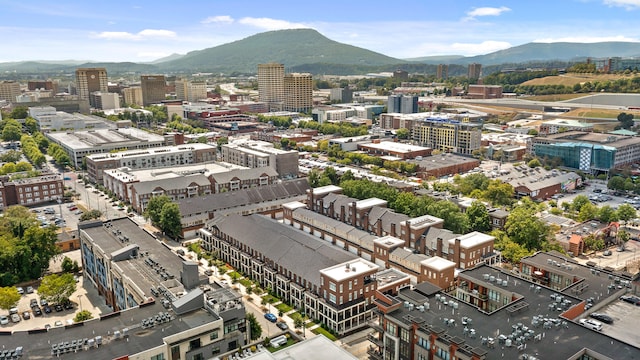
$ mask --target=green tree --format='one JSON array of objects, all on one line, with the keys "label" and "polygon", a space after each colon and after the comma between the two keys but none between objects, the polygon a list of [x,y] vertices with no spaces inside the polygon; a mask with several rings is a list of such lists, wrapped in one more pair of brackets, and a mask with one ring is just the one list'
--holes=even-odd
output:
[{"label": "green tree", "polygon": [[2,132],[2,139],[5,141],[19,141],[22,135],[22,130],[20,126],[16,126],[10,124],[5,126]]},{"label": "green tree", "polygon": [[14,163],[15,163],[19,162],[22,157],[22,153],[18,151],[14,150],[10,150],[0,155],[0,161],[7,163],[9,162]]},{"label": "green tree", "polygon": [[178,238],[181,234],[182,227],[181,222],[181,217],[179,208],[178,204],[171,202],[163,204],[161,212],[159,224],[162,230],[169,236],[173,238]]},{"label": "green tree", "polygon": [[630,239],[630,233],[624,230],[620,230],[617,235],[618,242],[620,245],[621,249],[625,249],[626,244]]},{"label": "green tree", "polygon": [[96,209],[88,211],[87,211],[81,214],[80,218],[78,219],[81,221],[85,221],[89,220],[98,219],[102,216],[102,213],[98,210],[94,210]]},{"label": "green tree", "polygon": [[597,216],[599,220],[605,223],[607,223],[618,220],[618,215],[616,211],[610,206],[606,205],[601,207],[598,211],[598,215]]},{"label": "green tree", "polygon": [[618,219],[625,221],[628,221],[632,219],[636,218],[636,209],[632,206],[629,204],[624,204],[620,205],[617,210],[617,215]]},{"label": "green tree", "polygon": [[589,202],[589,203],[584,204],[580,209],[578,213],[577,220],[581,222],[588,221],[586,220],[596,219],[598,216],[598,210],[597,206],[596,206]]},{"label": "green tree", "polygon": [[294,327],[298,329],[303,327],[305,323],[305,321],[302,316],[299,316],[294,319]]},{"label": "green tree", "polygon": [[533,168],[540,167],[541,165],[540,161],[536,158],[535,158],[531,160],[527,163],[527,165],[528,167]]},{"label": "green tree", "polygon": [[609,179],[607,186],[609,189],[620,190],[624,190],[625,180],[623,177],[619,176],[614,176]]},{"label": "green tree", "polygon": [[260,324],[253,313],[247,312],[246,315],[246,319],[249,323],[250,331],[250,336],[252,341],[260,338],[262,334],[262,328]]},{"label": "green tree", "polygon": [[216,143],[219,151],[221,150],[222,145],[228,144],[228,138],[226,137],[221,137],[217,139]]},{"label": "green tree", "polygon": [[410,134],[409,130],[405,128],[401,128],[396,130],[396,135],[398,138],[399,139],[408,139]]},{"label": "green tree", "polygon": [[630,129],[634,124],[633,118],[634,118],[633,114],[628,114],[624,112],[621,112],[617,117],[617,119],[620,123],[619,127],[623,129]]},{"label": "green tree", "polygon": [[41,284],[38,290],[40,297],[51,303],[63,303],[68,300],[71,295],[76,291],[76,283],[73,275],[69,273],[59,275],[53,274],[43,277]]},{"label": "green tree", "polygon": [[90,319],[94,317],[93,316],[91,312],[87,310],[83,310],[75,314],[74,321],[74,322],[79,323]]},{"label": "green tree", "polygon": [[37,132],[37,122],[34,118],[30,117],[27,117],[24,124],[30,134],[33,134]]},{"label": "green tree", "polygon": [[586,204],[587,204],[591,203],[587,196],[583,195],[577,195],[573,200],[571,203],[571,207],[573,211],[579,212],[582,207]]},{"label": "green tree", "polygon": [[512,185],[508,184],[496,179],[497,180],[490,180],[484,193],[484,198],[489,201],[495,206],[509,205],[513,202],[515,191]]},{"label": "green tree", "polygon": [[541,249],[543,244],[546,240],[549,233],[549,226],[536,216],[537,210],[535,204],[530,200],[524,199],[521,204],[514,207],[510,213],[505,224],[505,231],[509,239],[522,246],[529,251]]},{"label": "green tree", "polygon": [[491,230],[491,222],[490,217],[488,211],[486,207],[482,202],[478,201],[474,201],[468,209],[467,208],[466,214],[469,221],[470,226],[470,230],[474,231],[485,232]]},{"label": "green tree", "polygon": [[13,307],[17,305],[17,304],[21,298],[21,296],[18,292],[16,287],[11,286],[9,287],[0,287],[0,309],[8,310]]},{"label": "green tree", "polygon": [[160,196],[155,196],[150,199],[145,210],[143,216],[144,214],[145,219],[149,219],[155,224],[160,224],[161,218],[161,214],[163,206],[168,203],[171,203],[171,199],[166,195],[158,195]]}]

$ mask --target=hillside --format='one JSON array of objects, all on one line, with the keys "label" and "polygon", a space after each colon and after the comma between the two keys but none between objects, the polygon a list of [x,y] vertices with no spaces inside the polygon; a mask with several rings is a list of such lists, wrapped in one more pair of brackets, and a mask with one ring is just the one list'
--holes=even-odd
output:
[{"label": "hillside", "polygon": [[576,84],[582,84],[586,82],[601,81],[611,81],[621,79],[630,79],[637,75],[607,74],[588,74],[568,73],[563,75],[551,76],[529,80],[520,85],[559,85],[572,86]]},{"label": "hillside", "polygon": [[241,40],[211,48],[190,52],[178,59],[155,64],[161,69],[170,70],[192,70],[222,72],[246,72],[255,73],[259,63],[277,62],[282,63],[288,68],[306,64],[325,63],[351,65],[374,66],[400,64],[406,61],[393,58],[365,49],[340,43],[329,39],[312,29],[295,29],[266,32],[254,35]]}]

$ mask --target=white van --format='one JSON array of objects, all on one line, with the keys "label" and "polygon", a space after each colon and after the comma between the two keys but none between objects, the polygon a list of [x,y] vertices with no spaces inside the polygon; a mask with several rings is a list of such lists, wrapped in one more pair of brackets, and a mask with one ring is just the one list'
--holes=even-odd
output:
[{"label": "white van", "polygon": [[604,325],[600,322],[592,319],[582,319],[578,322],[582,325],[593,330],[600,331],[602,330],[603,326]]}]

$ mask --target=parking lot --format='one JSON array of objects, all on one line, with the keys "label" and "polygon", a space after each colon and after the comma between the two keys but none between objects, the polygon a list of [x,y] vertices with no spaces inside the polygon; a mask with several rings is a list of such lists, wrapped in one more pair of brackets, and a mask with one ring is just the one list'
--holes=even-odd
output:
[{"label": "parking lot", "polygon": [[640,346],[640,337],[635,330],[637,326],[637,319],[640,314],[640,307],[620,300],[617,300],[596,311],[599,313],[605,314],[609,316],[613,319],[613,324],[603,324],[602,332],[612,337],[636,346]]},{"label": "parking lot", "polygon": [[[100,314],[107,313],[111,311],[107,306],[103,305],[104,300],[101,300],[96,290],[90,284],[86,290],[83,286],[83,279],[81,275],[78,279],[76,291],[71,295],[70,300],[71,308],[67,309],[63,307],[57,311],[54,304],[48,304],[51,310],[50,314],[44,311],[45,307],[40,305],[40,299],[36,287],[33,293],[29,294],[25,293],[21,298],[17,306],[18,312],[21,320],[17,323],[13,323],[9,319],[9,323],[1,325],[3,331],[9,331],[26,330],[50,327],[61,326],[72,323],[76,313],[82,310],[87,310],[91,312],[94,318],[99,317]],[[41,316],[35,316],[34,311],[30,303],[32,299],[36,300],[42,312]],[[28,312],[30,318],[25,320],[22,316],[24,312]],[[0,314],[8,316],[7,310],[0,310]]]}]

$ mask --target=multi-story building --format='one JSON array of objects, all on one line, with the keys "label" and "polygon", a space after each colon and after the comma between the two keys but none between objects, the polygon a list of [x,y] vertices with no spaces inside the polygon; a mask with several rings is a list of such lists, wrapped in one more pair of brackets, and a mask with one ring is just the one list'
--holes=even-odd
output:
[{"label": "multi-story building", "polygon": [[418,166],[417,172],[417,176],[423,179],[438,178],[446,176],[465,173],[479,166],[481,162],[476,158],[448,153],[442,153],[442,154],[424,157],[410,161]]},{"label": "multi-story building", "polygon": [[176,93],[176,98],[182,100],[190,102],[195,102],[207,99],[207,85],[205,81],[190,81],[183,79],[178,79],[175,81]]},{"label": "multi-story building", "polygon": [[148,148],[166,146],[169,140],[163,136],[150,133],[136,128],[128,127],[129,128],[108,129],[68,132],[53,132],[45,134],[50,141],[59,145],[65,150],[72,161],[74,167],[79,168],[83,165],[84,157],[88,155],[95,154],[108,153],[114,150],[122,151],[120,150],[144,149]]},{"label": "multi-story building", "polygon": [[[55,174],[46,174],[34,177],[27,177],[13,180],[7,175],[0,177],[0,210],[12,205],[30,206],[49,202],[60,199],[64,196],[64,188],[62,176]],[[27,175],[26,173],[21,175]]]},{"label": "multi-story building", "polygon": [[273,63],[266,64],[258,64],[258,83],[259,101],[269,103],[279,103],[284,101],[284,79],[285,73],[283,64]]},{"label": "multi-story building", "polygon": [[237,140],[221,147],[223,161],[234,164],[251,168],[266,167],[271,167],[277,170],[280,177],[287,178],[292,178],[297,177],[298,171],[298,152],[294,150],[288,150],[276,149],[273,144],[261,141],[245,141]]},{"label": "multi-story building", "polygon": [[348,87],[344,87],[346,88],[334,88],[330,89],[330,101],[337,101],[341,103],[349,103],[353,101],[353,90]]},{"label": "multi-story building", "polygon": [[502,86],[498,85],[479,85],[469,84],[467,92],[466,97],[473,99],[493,99],[502,98]]},{"label": "multi-story building", "polygon": [[166,83],[164,75],[141,75],[141,89],[142,93],[143,105],[146,106],[156,103],[160,102],[166,98]]},{"label": "multi-story building", "polygon": [[310,112],[313,106],[313,84],[312,75],[308,73],[290,73],[285,75],[283,83],[284,85],[284,111],[303,112]]},{"label": "multi-story building", "polygon": [[450,152],[468,155],[471,155],[474,150],[480,149],[481,143],[482,125],[477,123],[463,122],[455,120],[436,118],[428,118],[412,128],[412,139],[421,145],[430,147],[445,152]]},{"label": "multi-story building", "polygon": [[120,108],[120,98],[117,93],[113,93],[101,92],[97,91],[90,94],[90,103],[92,103],[95,108],[103,110],[110,110]]},{"label": "multi-story building", "polygon": [[374,275],[378,272],[379,266],[306,233],[264,216],[255,214],[247,216],[232,214],[227,216],[215,218],[199,231],[205,250],[216,251],[223,260],[262,284],[266,288],[270,288],[281,298],[338,333],[343,334],[365,327],[372,318],[373,295],[378,287]]},{"label": "multi-story building", "polygon": [[75,73],[76,77],[76,91],[79,98],[89,100],[89,102],[92,107],[96,107],[96,104],[91,100],[90,94],[94,92],[101,92],[108,93],[108,83],[107,72],[105,68],[78,68]]},{"label": "multi-story building", "polygon": [[90,115],[85,115],[76,113],[72,114],[66,112],[58,111],[52,106],[39,106],[37,107],[29,107],[29,115],[36,120],[39,131],[45,133],[62,130],[75,131],[90,129],[94,130],[99,129],[116,129],[116,124],[101,117]]},{"label": "multi-story building", "polygon": [[540,125],[539,132],[540,135],[545,135],[556,134],[561,132],[574,131],[590,132],[593,131],[593,124],[582,122],[577,120],[567,119],[553,119],[555,120],[545,121]]},{"label": "multi-story building", "polygon": [[370,143],[364,143],[358,144],[358,150],[366,151],[369,155],[378,156],[389,156],[404,160],[411,159],[418,157],[419,158],[431,155],[431,149],[429,148],[397,142],[375,140]]},{"label": "multi-story building", "polygon": [[640,162],[640,138],[636,137],[597,133],[570,131],[541,137],[534,137],[528,145],[528,151],[533,155],[540,157],[558,158],[562,159],[563,166],[573,168],[592,173],[607,172],[613,168],[618,168]]},{"label": "multi-story building", "polygon": [[161,168],[209,162],[216,160],[217,147],[207,144],[193,143],[176,146],[123,151],[112,153],[106,153],[90,155],[86,156],[86,161],[87,175],[90,180],[101,183],[103,178],[103,171],[110,169],[114,169],[125,167],[131,170]]},{"label": "multi-story building", "polygon": [[388,103],[387,107],[388,109],[388,113],[400,113],[405,114],[414,113],[418,113],[418,96],[414,95],[390,95],[388,98]]},{"label": "multi-story building", "polygon": [[4,100],[12,103],[16,102],[16,98],[21,94],[20,84],[15,81],[0,81],[0,100]]},{"label": "multi-story building", "polygon": [[471,80],[476,80],[480,78],[482,74],[482,65],[477,63],[473,63],[468,65],[468,72],[467,77]]},{"label": "multi-story building", "polygon": [[143,106],[144,102],[143,103],[142,88],[139,86],[133,86],[122,89],[123,98],[125,104],[129,105],[134,105]]},{"label": "multi-story building", "polygon": [[50,80],[29,80],[27,83],[27,88],[29,91],[42,90],[49,90],[53,92],[54,94],[58,92],[58,83]]},{"label": "multi-story building", "polygon": [[445,64],[440,64],[437,66],[436,75],[436,79],[447,79],[448,77],[448,68],[449,66]]},{"label": "multi-story building", "polygon": [[433,256],[437,256],[454,262],[459,269],[467,269],[472,268],[480,264],[493,264],[498,263],[500,255],[494,251],[494,245],[495,239],[493,236],[475,231],[462,235],[454,233],[448,230],[432,227],[425,232],[423,241],[416,245],[416,249],[420,252]]}]

